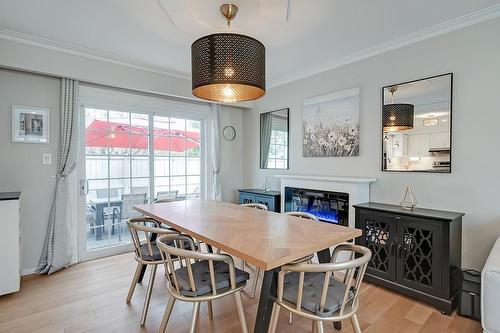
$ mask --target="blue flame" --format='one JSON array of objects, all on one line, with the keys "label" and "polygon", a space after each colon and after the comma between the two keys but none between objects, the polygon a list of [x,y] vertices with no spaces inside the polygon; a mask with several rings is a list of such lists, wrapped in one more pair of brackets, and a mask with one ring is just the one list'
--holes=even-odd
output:
[{"label": "blue flame", "polygon": [[336,211],[325,211],[314,209],[310,209],[306,210],[302,209],[298,211],[300,211],[309,213],[316,216],[319,220],[327,222],[332,223],[338,224],[338,215]]}]

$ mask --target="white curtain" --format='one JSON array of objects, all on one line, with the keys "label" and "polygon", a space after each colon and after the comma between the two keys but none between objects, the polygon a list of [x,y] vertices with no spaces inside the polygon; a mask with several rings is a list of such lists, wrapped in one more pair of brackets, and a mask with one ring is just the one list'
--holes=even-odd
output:
[{"label": "white curtain", "polygon": [[211,158],[212,182],[211,186],[212,188],[211,193],[211,198],[218,201],[222,200],[221,170],[220,145],[219,113],[221,106],[216,104],[211,104]]},{"label": "white curtain", "polygon": [[68,266],[71,262],[73,245],[72,227],[70,206],[69,183],[68,176],[72,173],[76,166],[79,144],[78,129],[78,100],[79,96],[78,91],[79,85],[78,81],[63,78],[61,85],[61,106],[58,150],[56,187],[53,201],[49,217],[48,225],[45,242],[36,272],[39,274],[50,274]]}]

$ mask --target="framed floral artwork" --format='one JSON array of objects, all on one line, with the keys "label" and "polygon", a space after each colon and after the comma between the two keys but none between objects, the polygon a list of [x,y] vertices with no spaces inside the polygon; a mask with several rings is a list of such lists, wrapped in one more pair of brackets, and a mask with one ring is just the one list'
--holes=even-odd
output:
[{"label": "framed floral artwork", "polygon": [[303,157],[328,157],[359,156],[359,88],[353,88],[326,95],[309,98],[303,101]]}]

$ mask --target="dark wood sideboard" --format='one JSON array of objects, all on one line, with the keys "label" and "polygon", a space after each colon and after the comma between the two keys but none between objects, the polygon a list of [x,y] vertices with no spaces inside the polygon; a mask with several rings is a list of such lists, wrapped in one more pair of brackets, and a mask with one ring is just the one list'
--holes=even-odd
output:
[{"label": "dark wood sideboard", "polygon": [[458,304],[462,276],[461,271],[462,227],[462,219],[463,213],[417,208],[413,210],[403,210],[400,206],[369,202],[364,204],[353,205],[356,210],[355,226],[363,232],[362,236],[356,239],[356,243],[368,247],[372,252],[372,257],[366,272],[365,280],[397,291],[434,305],[444,314],[451,314]]},{"label": "dark wood sideboard", "polygon": [[258,203],[266,205],[269,211],[280,212],[281,195],[279,191],[274,191],[270,190],[266,191],[262,189],[239,189],[239,200],[240,204],[253,203]]}]

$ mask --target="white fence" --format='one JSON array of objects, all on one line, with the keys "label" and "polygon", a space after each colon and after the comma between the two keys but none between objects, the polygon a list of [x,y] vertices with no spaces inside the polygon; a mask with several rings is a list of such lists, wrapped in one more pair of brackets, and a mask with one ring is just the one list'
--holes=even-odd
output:
[{"label": "white fence", "polygon": [[[107,156],[96,156],[86,155],[86,178],[89,183],[89,195],[91,198],[96,190],[108,188],[108,168],[109,166],[110,189],[118,189],[118,195],[126,193],[132,193],[134,188],[148,189],[150,184],[149,156],[110,156],[109,161]],[[180,195],[189,195],[200,191],[200,184],[201,164],[200,157],[187,157],[181,156],[161,157],[154,157],[154,193],[161,191],[173,191],[177,190]]]}]

